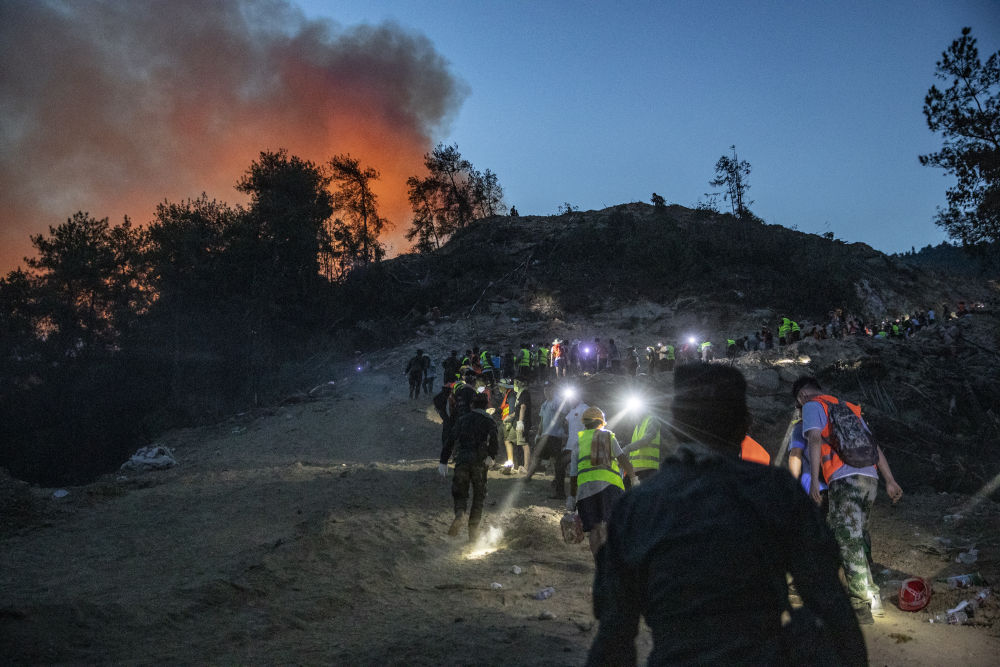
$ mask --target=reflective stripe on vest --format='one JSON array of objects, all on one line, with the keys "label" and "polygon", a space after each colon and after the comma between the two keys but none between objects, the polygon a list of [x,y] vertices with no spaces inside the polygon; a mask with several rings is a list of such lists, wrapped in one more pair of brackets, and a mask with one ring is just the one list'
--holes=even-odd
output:
[{"label": "reflective stripe on vest", "polygon": [[612,457],[610,466],[592,467],[590,459],[591,449],[595,428],[578,432],[578,465],[576,473],[578,487],[589,482],[602,481],[616,486],[624,490],[624,485],[617,461]]},{"label": "reflective stripe on vest", "polygon": [[483,369],[492,368],[492,363],[491,356],[488,351],[483,351],[480,355],[480,364]]},{"label": "reflective stripe on vest", "polygon": [[522,348],[520,351],[519,365],[523,367],[529,367],[531,364],[531,354],[530,350],[526,348]]},{"label": "reflective stripe on vest", "polygon": [[[659,446],[661,443],[659,429],[651,442],[650,446],[639,448],[629,453],[629,459],[635,469],[649,469],[658,470],[660,466],[660,451]],[[646,432],[650,425],[652,417],[648,416],[635,428],[632,439],[633,442],[644,437]]]},{"label": "reflective stripe on vest", "polygon": [[[509,399],[514,392],[513,390],[506,390],[501,406],[501,420],[505,422],[510,413],[511,405]],[[516,400],[516,393],[515,398]]]},{"label": "reflective stripe on vest", "polygon": [[549,349],[542,347],[538,351],[538,363],[543,366],[547,366],[549,362]]},{"label": "reflective stripe on vest", "polygon": [[674,346],[668,345],[666,348],[666,359],[671,360],[675,359],[675,353]]}]

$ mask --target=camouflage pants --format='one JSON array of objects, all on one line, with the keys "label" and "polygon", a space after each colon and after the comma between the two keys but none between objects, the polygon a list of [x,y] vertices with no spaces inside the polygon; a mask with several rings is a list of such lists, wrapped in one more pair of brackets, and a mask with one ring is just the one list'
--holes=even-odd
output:
[{"label": "camouflage pants", "polygon": [[[465,514],[469,510],[469,518],[468,523],[471,531],[477,530],[481,520],[486,493],[487,475],[487,470],[484,464],[459,463],[455,465],[454,473],[452,481],[452,494],[454,502],[455,517]],[[469,505],[469,497],[470,487],[472,492],[471,509]]]},{"label": "camouflage pants", "polygon": [[877,478],[860,475],[852,475],[832,482],[829,486],[829,508],[827,519],[837,541],[847,582],[849,596],[854,607],[867,606],[873,595],[877,595],[879,590],[874,587],[866,554],[865,536],[867,532],[867,526],[878,488]]}]

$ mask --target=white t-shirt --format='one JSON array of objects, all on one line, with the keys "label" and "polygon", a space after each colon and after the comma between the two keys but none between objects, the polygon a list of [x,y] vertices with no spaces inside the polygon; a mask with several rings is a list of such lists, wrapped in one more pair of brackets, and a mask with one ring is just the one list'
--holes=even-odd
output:
[{"label": "white t-shirt", "polygon": [[582,417],[583,412],[590,407],[581,401],[578,405],[571,409],[567,416],[568,434],[564,450],[575,452],[578,447],[578,433],[584,429]]},{"label": "white t-shirt", "polygon": [[[819,429],[821,431],[826,427],[828,420],[826,412],[821,404],[814,399],[805,403],[802,410],[802,428],[804,436],[811,431]],[[878,473],[875,465],[862,468],[855,468],[844,463],[841,468],[834,472],[829,482],[855,475],[860,475],[878,478]]]}]

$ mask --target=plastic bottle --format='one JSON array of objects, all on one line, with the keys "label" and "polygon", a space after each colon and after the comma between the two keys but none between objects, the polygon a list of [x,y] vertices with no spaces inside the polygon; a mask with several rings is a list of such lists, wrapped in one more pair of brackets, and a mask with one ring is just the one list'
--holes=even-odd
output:
[{"label": "plastic bottle", "polygon": [[986,583],[980,573],[976,572],[977,573],[950,576],[945,580],[951,589],[960,588],[967,588],[973,586],[982,586]]},{"label": "plastic bottle", "polygon": [[539,600],[544,600],[550,598],[555,592],[555,588],[550,586],[540,590],[534,595],[534,599]]}]

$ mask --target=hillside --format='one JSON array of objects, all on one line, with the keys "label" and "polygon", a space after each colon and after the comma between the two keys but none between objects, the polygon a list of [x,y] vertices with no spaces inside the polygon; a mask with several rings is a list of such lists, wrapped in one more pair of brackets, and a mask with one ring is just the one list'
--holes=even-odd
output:
[{"label": "hillside", "polygon": [[982,277],[959,277],[916,267],[861,244],[829,239],[757,221],[738,221],[731,216],[673,206],[657,209],[641,202],[594,211],[548,216],[499,217],[477,221],[459,232],[437,252],[427,255],[404,255],[352,275],[339,294],[344,334],[355,335],[359,346],[399,341],[425,320],[432,307],[455,318],[485,312],[515,301],[524,317],[540,320],[570,316],[588,316],[634,303],[648,302],[683,313],[741,322],[740,329],[760,328],[761,320],[789,312],[797,319],[817,321],[836,307],[868,319],[891,317],[959,301],[986,301],[996,296]]},{"label": "hillside", "polygon": [[[613,324],[632,317],[669,322],[671,317],[650,304],[573,320],[523,322],[501,312],[428,324],[408,343],[365,355],[361,373],[348,363],[325,363],[314,379],[323,389],[296,395],[265,410],[237,415],[215,426],[166,432],[158,442],[171,448],[179,465],[165,471],[111,475],[56,499],[52,491],[4,482],[0,496],[19,500],[7,506],[0,542],[0,642],[10,663],[248,664],[581,665],[595,632],[590,595],[592,559],[585,545],[567,546],[558,536],[561,501],[548,499],[550,474],[531,481],[490,473],[484,541],[471,546],[446,534],[451,516],[450,486],[436,475],[440,425],[428,399],[408,400],[401,370],[415,345],[439,354],[487,332],[501,341],[540,335],[542,327],[557,327],[570,337],[618,331]],[[904,403],[895,374],[942,345],[935,334],[904,341],[820,341],[743,357],[737,362],[750,381],[755,435],[776,453],[789,412],[788,382],[798,372],[817,371],[834,389],[868,404],[855,383],[858,377],[870,392],[877,376],[882,390],[897,398],[896,414],[872,404],[870,413],[906,494],[898,506],[889,505],[880,491],[872,526],[876,578],[887,601],[887,617],[864,629],[872,665],[994,664],[1000,645],[1000,608],[993,594],[967,627],[927,622],[973,594],[936,582],[930,607],[918,613],[902,613],[891,604],[901,579],[913,575],[935,579],[976,570],[992,583],[999,577],[1000,505],[983,496],[936,492],[931,478],[911,466],[915,442],[892,428],[929,409],[926,402]],[[635,381],[604,373],[572,379],[610,412],[625,389],[669,392],[669,374]],[[936,414],[921,434],[928,443],[947,430],[969,428],[962,395],[956,415]],[[968,342],[996,329],[995,318],[984,314],[959,323]],[[970,345],[936,368],[948,385],[947,365],[979,363],[982,350]],[[975,544],[979,561],[968,566],[955,561]],[[557,593],[540,602],[530,596],[548,585]],[[652,331],[641,327],[622,341],[647,339]],[[649,651],[650,636],[644,629],[639,638],[640,656]]]}]

